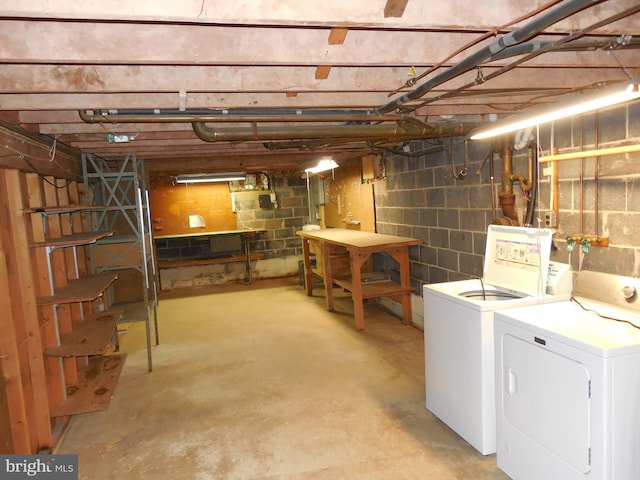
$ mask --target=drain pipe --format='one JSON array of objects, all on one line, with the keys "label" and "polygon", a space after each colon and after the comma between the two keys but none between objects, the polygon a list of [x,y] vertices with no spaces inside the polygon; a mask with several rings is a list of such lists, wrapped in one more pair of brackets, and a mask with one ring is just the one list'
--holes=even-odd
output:
[{"label": "drain pipe", "polygon": [[505,217],[495,219],[494,223],[498,224],[515,226],[520,225],[515,207],[515,195],[513,192],[513,155],[510,142],[507,138],[503,142],[500,156],[502,168],[501,185],[501,192],[499,195],[499,200],[502,211]]},{"label": "drain pipe", "polygon": [[[534,170],[535,166],[535,148],[533,145],[528,151],[528,176],[513,172],[513,150],[511,140],[508,136],[503,139],[500,156],[502,169],[501,180],[501,192],[499,195],[499,200],[502,211],[505,217],[501,218],[495,218],[493,224],[509,225],[516,226],[520,224],[515,207],[515,196],[513,188],[513,183],[518,182],[521,190],[525,196],[529,196],[532,203],[533,201],[532,197],[535,192]],[[525,223],[529,222],[533,214],[533,205],[528,205],[526,214]]]}]

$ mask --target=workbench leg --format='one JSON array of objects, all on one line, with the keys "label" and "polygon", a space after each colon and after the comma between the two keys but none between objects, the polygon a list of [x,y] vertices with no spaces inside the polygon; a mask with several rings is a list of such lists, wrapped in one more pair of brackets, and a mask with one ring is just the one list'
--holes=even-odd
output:
[{"label": "workbench leg", "polygon": [[412,321],[411,297],[409,293],[404,293],[402,295],[402,299],[403,321],[405,325],[411,325]]},{"label": "workbench leg", "polygon": [[[398,262],[400,270],[400,279],[402,287],[406,287],[409,288],[411,284],[410,277],[410,268],[408,247],[404,248],[399,248],[389,253],[392,258]],[[402,308],[403,312],[403,323],[409,325],[412,323],[412,319],[411,296],[409,291],[401,295]]]},{"label": "workbench leg", "polygon": [[354,309],[355,324],[356,330],[361,331],[365,329],[363,297],[361,279],[361,270],[363,265],[369,257],[369,254],[362,254],[357,252],[351,251],[350,256],[352,288],[351,292]]},{"label": "workbench leg", "polygon": [[246,264],[246,280],[249,285],[253,284],[252,283],[251,259],[250,252],[250,244],[249,237],[245,235],[243,235],[245,242]]},{"label": "workbench leg", "polygon": [[334,311],[333,286],[331,263],[331,248],[329,244],[323,242],[321,244],[323,263],[325,294],[326,308],[330,311]]},{"label": "workbench leg", "polygon": [[311,268],[310,255],[310,243],[308,239],[304,238],[302,239],[303,255],[304,277],[306,292],[308,296],[312,296],[313,284],[313,273]]}]

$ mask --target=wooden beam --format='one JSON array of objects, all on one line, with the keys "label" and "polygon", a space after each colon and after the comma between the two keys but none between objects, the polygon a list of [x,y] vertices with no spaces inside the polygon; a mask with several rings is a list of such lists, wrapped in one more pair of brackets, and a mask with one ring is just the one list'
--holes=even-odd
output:
[{"label": "wooden beam", "polygon": [[348,32],[348,28],[341,28],[337,27],[331,29],[329,36],[329,40],[328,41],[329,45],[341,45],[343,44]]},{"label": "wooden beam", "polygon": [[[45,360],[47,365],[46,372],[46,391],[48,404],[45,411],[49,414],[51,407],[62,402],[65,394],[64,384],[62,374],[62,363],[59,358],[47,357]],[[43,349],[57,345],[57,342],[54,305],[45,305],[38,308],[38,312],[40,319],[40,335]],[[39,296],[49,295],[49,277],[47,263],[47,255],[45,249],[41,247],[32,249],[33,259],[37,273],[36,278],[36,290]],[[36,174],[29,173],[25,175],[27,193],[29,200],[27,206],[31,208],[47,206],[43,192],[43,180]],[[45,240],[44,224],[48,220],[42,218],[42,214],[30,214],[33,242],[41,242]]]},{"label": "wooden beam", "polygon": [[327,79],[329,75],[331,69],[331,65],[321,65],[316,68],[315,79],[322,80]]},{"label": "wooden beam", "polygon": [[[438,15],[428,15],[419,19],[408,17],[391,23],[382,19],[372,7],[384,3],[372,0],[323,0],[321,9],[316,2],[268,2],[274,7],[266,8],[266,2],[215,2],[215,8],[210,4],[192,0],[180,2],[129,2],[126,9],[122,8],[123,0],[106,0],[98,2],[72,2],[68,1],[46,2],[46,10],[41,0],[0,0],[0,9],[5,17],[40,19],[88,20],[89,24],[117,22],[135,24],[135,22],[181,24],[190,23],[201,24],[209,28],[216,27],[220,24],[234,25],[277,25],[310,27],[343,24],[353,24],[360,27],[374,27],[383,28],[391,26],[410,28],[433,27],[468,28],[467,15],[461,15],[461,10],[470,6],[469,1],[453,0],[438,3]],[[521,15],[525,7],[523,3],[504,0],[474,2],[474,21],[476,25],[501,25]],[[600,8],[603,16],[613,14],[620,10],[619,2],[605,2]],[[627,18],[619,28],[621,32],[636,31],[634,22],[635,18]],[[411,3],[416,12],[431,2],[415,0]],[[560,22],[552,28],[557,31],[566,26],[566,22]],[[579,30],[581,24],[574,27]]]},{"label": "wooden beam", "polygon": [[57,142],[54,149],[53,139],[48,140],[37,136],[19,127],[0,121],[0,141],[4,145],[3,154],[0,158],[0,168],[5,168],[31,172],[35,170],[42,174],[51,174],[61,178],[66,178],[76,175],[81,175],[82,171],[79,160],[79,151],[73,151],[70,147]]},{"label": "wooden beam", "polygon": [[387,0],[384,10],[384,18],[394,17],[398,18],[403,16],[406,7],[409,0]]},{"label": "wooden beam", "polygon": [[[11,292],[8,280],[8,274],[5,259],[8,255],[3,248],[3,241],[0,237],[0,309],[3,313],[0,317],[0,329],[2,333],[0,337],[0,364],[2,368],[3,384],[0,388],[4,390],[2,397],[6,398],[6,403],[9,432],[1,431],[2,437],[11,439],[12,450],[4,453],[32,453],[24,395],[21,380],[21,370],[18,353],[17,342],[11,305]],[[4,224],[3,220],[0,225]]]},{"label": "wooden beam", "polygon": [[19,453],[37,453],[52,448],[52,438],[48,404],[48,397],[39,319],[35,293],[36,277],[31,246],[33,239],[30,233],[29,219],[25,217],[24,209],[27,205],[27,190],[24,174],[16,170],[0,170],[4,197],[2,203],[10,214],[3,223],[3,236],[7,235],[5,228],[11,234],[10,245],[4,242],[7,253],[7,269],[11,274],[10,294],[14,325],[14,334],[20,331],[23,338],[15,339],[22,343],[21,357],[23,361],[21,365],[25,407],[30,438],[30,449]]}]

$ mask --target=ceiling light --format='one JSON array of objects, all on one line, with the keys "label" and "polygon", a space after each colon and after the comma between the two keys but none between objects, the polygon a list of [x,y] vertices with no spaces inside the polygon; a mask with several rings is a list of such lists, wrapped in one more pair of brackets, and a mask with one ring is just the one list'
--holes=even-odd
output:
[{"label": "ceiling light", "polygon": [[307,173],[317,173],[325,171],[336,168],[339,166],[333,159],[321,159],[315,167],[312,167],[304,170]]},{"label": "ceiling light", "polygon": [[608,86],[590,94],[582,95],[570,101],[552,105],[538,110],[513,116],[497,121],[490,126],[479,129],[476,133],[472,134],[470,138],[474,140],[484,139],[561,119],[640,98],[639,79],[634,79],[630,81]]},{"label": "ceiling light", "polygon": [[245,174],[241,172],[224,172],[226,173],[202,174],[184,174],[176,176],[176,183],[204,183],[221,182],[240,181],[245,179]]}]

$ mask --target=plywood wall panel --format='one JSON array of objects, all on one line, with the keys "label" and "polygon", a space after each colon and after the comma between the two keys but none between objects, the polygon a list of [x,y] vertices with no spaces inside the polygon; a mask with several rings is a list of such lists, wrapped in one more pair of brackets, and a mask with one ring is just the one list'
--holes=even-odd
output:
[{"label": "plywood wall panel", "polygon": [[[159,235],[193,234],[199,231],[208,232],[231,230],[237,229],[236,215],[233,211],[231,194],[227,183],[189,184],[173,184],[172,179],[155,179],[151,182],[150,193],[150,199],[153,233]],[[201,215],[205,222],[206,227],[196,228],[189,228],[189,215]]]},{"label": "plywood wall panel", "polygon": [[325,192],[325,203],[324,207],[325,223],[327,227],[354,229],[369,232],[375,232],[375,213],[374,209],[373,184],[363,183],[360,163],[359,159],[341,163],[339,168],[335,169],[333,173],[327,172],[324,182]]}]

